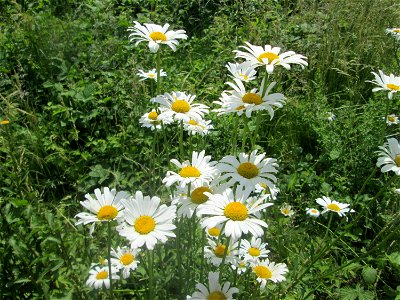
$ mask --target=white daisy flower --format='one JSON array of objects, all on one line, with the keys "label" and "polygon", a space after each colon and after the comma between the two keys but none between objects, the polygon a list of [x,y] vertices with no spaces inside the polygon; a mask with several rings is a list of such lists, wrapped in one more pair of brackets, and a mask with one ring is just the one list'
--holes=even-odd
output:
[{"label": "white daisy flower", "polygon": [[208,109],[209,107],[203,104],[192,103],[196,96],[194,95],[187,94],[184,92],[172,92],[172,94],[166,93],[163,95],[159,95],[149,101],[155,103],[159,103],[163,109],[163,113],[162,114],[172,118],[177,121],[184,121],[188,122],[192,120],[199,122],[203,119],[204,115],[208,113]]},{"label": "white daisy flower", "polygon": [[126,247],[119,247],[115,250],[111,248],[111,255],[114,257],[111,260],[112,265],[119,270],[122,270],[122,277],[126,279],[130,274],[131,269],[132,271],[136,269],[139,262],[137,258],[139,251],[139,249],[130,248],[125,246]]},{"label": "white daisy flower", "polygon": [[394,138],[389,138],[387,143],[384,144],[384,146],[379,146],[380,151],[378,151],[379,159],[378,157],[377,166],[381,168],[381,172],[385,173],[386,172],[393,171],[396,175],[400,175],[400,146],[398,140]]},{"label": "white daisy flower", "polygon": [[205,229],[207,234],[210,238],[218,238],[220,236],[223,225],[221,224],[220,224],[213,227],[207,228]]},{"label": "white daisy flower", "polygon": [[227,250],[226,249],[226,245],[222,243],[208,238],[208,246],[204,246],[204,256],[209,262],[215,266],[219,266],[221,264],[226,251],[225,262],[227,264],[231,264],[236,262],[238,251],[237,249],[238,247],[238,242],[234,242],[230,241]]},{"label": "white daisy flower", "polygon": [[254,263],[252,267],[253,273],[257,276],[257,281],[261,283],[261,288],[265,288],[268,280],[270,280],[275,283],[284,281],[287,279],[283,275],[289,271],[285,263],[280,263],[270,262],[268,258],[267,259],[260,261]]},{"label": "white daisy flower", "polygon": [[400,41],[400,28],[387,28],[386,31],[386,33],[391,35],[396,39]]},{"label": "white daisy flower", "polygon": [[211,125],[211,120],[202,120],[198,121],[191,119],[188,121],[186,121],[182,124],[184,125],[184,129],[190,133],[188,134],[194,135],[199,134],[199,135],[203,136],[208,134],[210,130],[214,128],[212,124]]},{"label": "white daisy flower", "polygon": [[391,114],[386,117],[386,123],[388,126],[395,125],[399,124],[399,120],[397,116],[395,114]]},{"label": "white daisy flower", "polygon": [[[147,79],[155,79],[153,80],[157,81],[157,71],[154,67],[154,69],[147,71],[149,72],[142,71],[144,70],[139,70],[139,72],[135,75],[137,75],[142,78],[138,81],[143,81]],[[160,71],[160,77],[164,77],[167,76],[166,72],[162,71],[164,70],[162,68]]]},{"label": "white daisy flower", "polygon": [[340,216],[345,216],[346,213],[350,212],[355,212],[353,209],[347,208],[351,205],[338,202],[334,200],[332,200],[328,197],[324,196],[322,198],[318,198],[317,197],[316,202],[321,205],[324,209],[321,214],[323,214],[328,211],[331,211],[336,213]]},{"label": "white daisy flower", "polygon": [[133,32],[129,36],[130,41],[136,41],[135,45],[139,45],[138,44],[143,41],[149,41],[148,47],[149,46],[150,51],[154,53],[158,51],[160,44],[165,44],[169,46],[173,51],[176,51],[176,46],[179,45],[178,39],[187,39],[187,36],[185,30],[179,30],[175,31],[171,30],[168,30],[170,25],[168,23],[163,26],[158,25],[154,24],[146,24],[142,25],[138,22],[134,21],[135,25],[134,27],[130,27],[126,30]]},{"label": "white daisy flower", "polygon": [[400,188],[396,189],[394,189],[394,192],[398,194],[400,194]]},{"label": "white daisy flower", "polygon": [[262,220],[258,219],[254,214],[273,204],[271,203],[262,203],[262,200],[257,200],[251,207],[246,201],[249,196],[250,191],[248,191],[237,188],[235,194],[228,188],[221,194],[214,194],[206,193],[209,197],[208,201],[198,207],[198,214],[204,217],[200,225],[204,228],[211,228],[224,223],[226,224],[223,230],[225,236],[230,237],[234,241],[238,240],[243,234],[251,233],[252,235],[257,237],[262,235],[264,232],[262,227],[266,228],[269,226]]},{"label": "white daisy flower", "polygon": [[233,78],[236,78],[244,82],[249,82],[256,79],[256,73],[257,73],[254,66],[252,66],[251,62],[246,61],[242,63],[229,63],[225,66],[232,75]]},{"label": "white daisy flower", "polygon": [[172,223],[176,216],[176,206],[172,205],[168,207],[164,204],[160,205],[160,198],[156,197],[143,196],[142,192],[137,191],[134,197],[128,200],[122,200],[124,207],[125,205],[124,216],[124,222],[116,228],[120,235],[128,239],[131,244],[131,248],[137,248],[146,245],[147,249],[153,249],[157,242],[165,243],[169,237],[175,237],[173,230],[177,227]]},{"label": "white daisy flower", "polygon": [[221,286],[219,282],[219,272],[209,272],[208,278],[209,282],[208,287],[200,283],[196,284],[196,289],[199,290],[195,292],[190,296],[185,299],[198,300],[233,300],[233,294],[236,294],[240,291],[235,287],[230,287],[230,283],[226,282]]},{"label": "white daisy flower", "polygon": [[232,51],[236,53],[236,58],[243,58],[247,61],[251,62],[252,66],[261,66],[265,65],[268,73],[271,74],[274,70],[274,66],[280,65],[286,69],[290,70],[292,64],[297,64],[304,68],[304,66],[308,66],[308,63],[305,61],[306,57],[302,55],[298,54],[297,55],[294,51],[290,51],[279,54],[282,48],[277,47],[273,47],[270,45],[265,45],[265,47],[260,46],[256,46],[246,42],[246,46],[241,46],[241,48],[245,49],[247,52],[236,50]]},{"label": "white daisy flower", "polygon": [[274,184],[272,188],[268,187],[265,183],[255,184],[255,193],[259,194],[259,198],[265,200],[275,200],[277,199],[277,195],[280,191],[280,189],[275,186]]},{"label": "white daisy flower", "polygon": [[167,125],[172,123],[173,119],[164,114],[164,116],[161,112],[159,115],[155,109],[154,109],[149,112],[142,115],[139,121],[140,124],[142,124],[142,127],[150,128],[152,130],[158,129],[158,130],[162,129],[162,125],[161,124]]},{"label": "white daisy flower", "polygon": [[306,208],[306,214],[307,214],[312,217],[315,217],[316,218],[320,216],[320,213],[317,209],[313,208]]},{"label": "white daisy flower", "polygon": [[245,262],[251,262],[259,260],[265,258],[267,258],[270,252],[271,251],[266,249],[268,244],[266,243],[262,243],[261,238],[252,237],[250,243],[248,240],[242,239],[239,252],[241,256],[242,255]]},{"label": "white daisy flower", "polygon": [[109,276],[109,267],[104,267],[96,266],[90,270],[89,273],[89,277],[86,282],[86,285],[94,288],[97,289],[101,288],[103,286],[108,289],[110,287],[110,276],[111,278],[113,280],[117,280],[121,278],[116,274],[119,270],[113,267],[111,269],[112,274]]},{"label": "white daisy flower", "polygon": [[257,155],[257,150],[253,150],[250,155],[244,153],[240,153],[238,159],[234,156],[229,155],[222,158],[216,167],[222,175],[217,179],[221,182],[228,179],[226,185],[230,187],[237,182],[240,186],[244,186],[248,190],[253,191],[257,184],[264,184],[272,190],[275,186],[274,184],[278,178],[273,174],[277,172],[278,165],[275,158],[265,158],[265,153]]},{"label": "white daisy flower", "polygon": [[326,116],[328,120],[329,121],[331,122],[335,120],[336,116],[337,115],[335,115],[331,112],[327,112]]},{"label": "white daisy flower", "polygon": [[168,187],[177,182],[178,182],[180,187],[183,188],[189,183],[202,185],[206,185],[210,183],[214,178],[217,173],[217,169],[214,167],[216,163],[215,161],[210,162],[212,156],[205,156],[205,149],[199,153],[195,151],[192,152],[192,160],[181,163],[175,159],[171,159],[171,162],[175,165],[180,169],[178,173],[172,171],[168,171],[165,177],[162,182]]},{"label": "white daisy flower", "polygon": [[237,270],[237,274],[242,274],[246,272],[248,268],[248,265],[245,260],[236,260],[235,262],[231,263],[231,267],[233,270]]},{"label": "white daisy flower", "polygon": [[285,216],[290,217],[295,214],[294,210],[291,209],[293,208],[289,205],[288,204],[284,204],[280,209],[280,212]]},{"label": "white daisy flower", "polygon": [[372,92],[382,91],[380,90],[388,91],[388,99],[392,99],[394,93],[397,93],[400,89],[400,77],[391,74],[388,76],[384,74],[380,69],[378,74],[374,72],[370,72],[375,76],[375,80],[371,81],[367,81],[375,84],[379,86],[374,88],[373,87]]},{"label": "white daisy flower", "polygon": [[121,200],[129,198],[129,194],[125,191],[121,191],[117,193],[115,189],[110,190],[108,187],[104,187],[103,194],[100,189],[95,189],[94,194],[95,192],[96,200],[90,194],[86,194],[85,197],[87,200],[83,201],[79,201],[81,205],[90,211],[90,213],[84,212],[78,213],[75,217],[80,219],[76,223],[76,225],[93,223],[90,229],[90,236],[93,233],[96,222],[106,222],[114,220],[119,218],[123,207]]},{"label": "white daisy flower", "polygon": [[247,92],[242,82],[238,79],[234,79],[235,83],[227,82],[227,84],[234,89],[232,90],[223,92],[220,101],[215,101],[213,102],[221,106],[221,108],[213,110],[215,112],[219,115],[231,113],[235,113],[241,116],[244,112],[249,119],[253,111],[267,110],[272,120],[274,115],[274,111],[273,107],[281,108],[285,102],[285,96],[280,93],[268,94],[277,82],[272,82],[268,87],[263,98],[262,96],[264,92],[264,78],[262,81],[260,91],[253,89],[249,92]]}]

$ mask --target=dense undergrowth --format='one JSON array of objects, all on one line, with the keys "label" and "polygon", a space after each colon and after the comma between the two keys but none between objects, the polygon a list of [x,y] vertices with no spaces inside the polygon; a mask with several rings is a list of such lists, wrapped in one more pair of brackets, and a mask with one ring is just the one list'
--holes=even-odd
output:
[{"label": "dense undergrowth", "polygon": [[[90,263],[101,259],[104,249],[99,246],[105,239],[100,228],[95,243],[83,228],[76,227],[74,216],[82,210],[78,202],[97,187],[108,186],[131,191],[141,190],[145,195],[158,195],[167,200],[168,190],[161,185],[170,158],[179,156],[173,145],[178,139],[178,133],[169,137],[170,142],[162,146],[159,169],[151,170],[152,137],[139,124],[138,119],[150,106],[151,87],[136,76],[137,70],[156,66],[146,47],[136,47],[128,41],[126,28],[134,21],[162,24],[169,23],[175,28],[184,28],[189,37],[176,51],[162,57],[163,68],[169,75],[163,82],[163,91],[184,90],[196,95],[201,102],[213,107],[228,79],[224,65],[235,57],[232,51],[247,41],[258,45],[271,44],[294,50],[308,57],[309,66],[304,71],[294,68],[290,73],[278,71],[276,78],[280,83],[277,92],[283,91],[288,100],[272,121],[262,119],[257,147],[280,161],[279,176],[280,202],[286,202],[299,209],[299,215],[269,231],[270,245],[289,266],[289,271],[294,273],[320,241],[315,223],[305,223],[299,208],[309,207],[319,195],[330,195],[347,203],[355,203],[354,210],[364,213],[329,253],[310,268],[295,289],[284,292],[290,281],[278,287],[283,299],[397,299],[400,283],[399,196],[392,191],[400,183],[376,168],[376,149],[385,142],[384,136],[399,136],[398,126],[387,127],[384,122],[387,94],[372,94],[371,71],[379,70],[399,74],[395,44],[383,31],[400,20],[399,5],[390,0],[211,1],[143,1],[139,0],[101,1],[11,1],[1,0],[0,5],[0,73],[1,118],[11,122],[0,127],[1,192],[0,245],[0,298],[32,299],[91,298],[90,289],[84,285]],[[210,114],[216,128],[206,137],[205,150],[219,160],[228,150],[233,126],[229,119]],[[169,270],[175,258],[165,251],[159,254],[164,262],[156,278],[160,290],[159,299],[180,299],[181,292]],[[135,282],[118,292],[121,298],[144,294],[147,280],[143,269],[134,274]],[[369,282],[362,275],[368,267],[377,270],[377,279]],[[399,96],[390,103],[390,113],[399,113]],[[328,111],[337,115],[334,122],[327,121]],[[255,130],[255,124],[250,123],[250,131]]]}]

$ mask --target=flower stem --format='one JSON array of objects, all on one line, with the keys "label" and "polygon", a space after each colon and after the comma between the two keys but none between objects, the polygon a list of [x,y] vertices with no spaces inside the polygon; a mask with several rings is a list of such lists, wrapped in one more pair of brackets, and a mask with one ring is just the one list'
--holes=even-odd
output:
[{"label": "flower stem", "polygon": [[183,144],[183,122],[181,119],[180,123],[179,136],[179,143],[180,157],[183,161],[184,157]]},{"label": "flower stem", "polygon": [[108,247],[108,265],[109,273],[110,287],[109,291],[110,295],[110,299],[114,299],[113,292],[112,274],[111,261],[111,225],[111,221],[109,221],[107,222],[108,228],[108,241],[107,245]]},{"label": "flower stem", "polygon": [[160,51],[157,51],[156,60],[157,79],[157,95],[160,95],[161,91],[161,75],[160,77],[161,69],[161,62]]},{"label": "flower stem", "polygon": [[234,156],[236,155],[236,146],[238,133],[239,121],[239,116],[235,115],[233,115],[234,121],[234,128],[232,136],[232,140],[231,143],[232,149],[231,151]]},{"label": "flower stem", "polygon": [[153,261],[154,259],[154,251],[152,250],[147,250],[148,262],[148,268],[149,274],[148,272],[149,278],[149,295],[148,293],[149,298],[147,299],[152,300],[154,299],[155,284],[154,279]]}]

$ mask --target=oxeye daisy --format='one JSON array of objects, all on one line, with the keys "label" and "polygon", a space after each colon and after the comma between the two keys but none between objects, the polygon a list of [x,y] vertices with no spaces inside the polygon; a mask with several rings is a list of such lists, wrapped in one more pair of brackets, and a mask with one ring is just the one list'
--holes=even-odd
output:
[{"label": "oxeye daisy", "polygon": [[243,58],[247,61],[251,62],[252,66],[266,66],[266,69],[269,74],[273,73],[274,67],[279,65],[289,70],[291,68],[290,64],[297,64],[304,68],[304,66],[308,66],[308,63],[305,61],[306,57],[302,55],[297,54],[293,51],[284,52],[280,54],[281,48],[277,47],[273,47],[270,45],[260,46],[256,46],[249,43],[245,42],[246,46],[242,46],[240,47],[247,51],[245,52],[237,50],[232,51],[236,53],[236,58]]},{"label": "oxeye daisy", "polygon": [[275,186],[274,184],[272,188],[268,187],[265,183],[255,184],[255,190],[254,192],[259,194],[259,196],[258,198],[265,200],[275,200],[277,199],[277,195],[280,191],[280,189]]},{"label": "oxeye daisy", "polygon": [[263,221],[257,218],[255,214],[260,211],[273,204],[271,203],[262,203],[262,200],[258,200],[252,206],[246,201],[250,192],[237,187],[235,194],[228,188],[221,194],[213,194],[205,193],[209,196],[209,200],[205,203],[198,207],[198,214],[203,217],[201,224],[202,228],[211,228],[221,224],[225,224],[223,231],[224,235],[231,238],[234,241],[238,240],[243,234],[251,233],[252,235],[257,237],[262,235],[264,233],[263,228],[267,228],[268,225]]},{"label": "oxeye daisy", "polygon": [[[231,264],[235,262],[237,258],[238,251],[237,246],[238,248],[238,242],[234,242],[230,241],[228,245],[228,249],[226,249],[226,244],[208,238],[208,246],[204,246],[204,255],[207,260],[215,266],[219,266],[222,262],[225,254],[225,264]],[[226,250],[226,255],[225,253]]]},{"label": "oxeye daisy", "polygon": [[208,228],[205,229],[208,236],[212,238],[216,238],[220,236],[222,228],[222,226],[221,224],[216,226]]},{"label": "oxeye daisy", "polygon": [[165,177],[162,182],[168,187],[177,182],[178,182],[180,187],[183,188],[189,183],[202,185],[206,185],[210,183],[214,178],[217,173],[217,169],[214,167],[216,163],[215,161],[210,162],[212,156],[205,156],[205,149],[199,153],[195,151],[192,152],[192,160],[181,163],[175,159],[171,159],[171,162],[175,165],[180,169],[177,173],[172,171],[168,171]]},{"label": "oxeye daisy", "polygon": [[290,217],[296,212],[293,211],[291,206],[287,204],[285,204],[280,208],[280,212],[285,216]]},{"label": "oxeye daisy", "polygon": [[316,218],[320,216],[320,213],[317,209],[313,208],[306,208],[306,214],[307,214],[312,217],[315,217]]},{"label": "oxeye daisy", "polygon": [[210,130],[214,128],[210,120],[202,120],[198,121],[191,119],[188,121],[186,121],[182,124],[184,125],[184,129],[190,133],[188,134],[194,135],[198,134],[202,136],[206,135],[208,134]]},{"label": "oxeye daisy", "polygon": [[90,211],[90,213],[84,212],[78,213],[75,217],[80,219],[76,223],[76,225],[93,223],[90,229],[90,235],[93,233],[95,224],[97,222],[107,222],[115,220],[121,216],[121,210],[123,210],[123,206],[121,200],[129,198],[129,194],[125,191],[121,191],[117,193],[115,189],[110,190],[108,187],[104,187],[103,194],[100,189],[95,189],[94,194],[95,192],[96,199],[89,194],[84,195],[87,200],[79,202],[81,205]]},{"label": "oxeye daisy", "polygon": [[204,118],[204,114],[208,113],[208,106],[202,104],[196,103],[192,103],[196,96],[194,95],[187,94],[184,92],[172,92],[172,94],[166,93],[164,95],[160,95],[153,98],[150,101],[154,103],[159,103],[163,109],[163,115],[170,117],[177,121],[184,121],[188,122],[192,120],[199,122]]},{"label": "oxeye daisy", "polygon": [[261,283],[261,288],[265,288],[268,280],[275,282],[275,283],[284,281],[287,279],[283,275],[287,273],[288,271],[286,264],[280,263],[270,262],[268,258],[261,261],[256,262],[252,265],[252,269],[257,278],[257,281]]},{"label": "oxeye daisy", "polygon": [[233,294],[236,294],[240,291],[234,287],[230,287],[230,282],[225,282],[221,287],[219,277],[219,272],[209,272],[208,277],[209,282],[208,287],[200,283],[196,284],[196,289],[199,291],[194,292],[191,296],[187,296],[187,299],[196,300],[233,300]]},{"label": "oxeye daisy", "polygon": [[169,46],[173,51],[176,51],[176,46],[179,45],[178,39],[187,39],[187,36],[185,30],[178,30],[176,31],[172,30],[168,30],[170,25],[168,23],[162,26],[155,24],[146,24],[142,25],[138,22],[134,21],[135,27],[130,27],[126,30],[133,32],[129,36],[130,41],[136,41],[135,45],[139,45],[138,44],[143,41],[149,41],[148,47],[149,46],[150,51],[154,53],[158,51],[160,44],[165,44]]},{"label": "oxeye daisy", "polygon": [[165,243],[169,237],[175,237],[173,230],[177,227],[172,223],[176,216],[176,206],[172,205],[168,207],[164,204],[160,205],[160,198],[156,197],[143,196],[142,192],[138,191],[132,199],[122,201],[125,208],[124,215],[124,222],[116,228],[119,234],[129,240],[131,244],[131,248],[137,248],[146,245],[147,249],[153,249],[157,242]]},{"label": "oxeye daisy", "polygon": [[252,192],[257,184],[264,184],[271,189],[275,188],[274,183],[277,179],[274,173],[276,173],[278,165],[275,158],[265,158],[265,153],[257,155],[257,150],[253,150],[250,155],[241,152],[238,157],[229,155],[222,158],[216,167],[221,174],[218,179],[221,182],[228,179],[226,186],[231,186],[236,183],[244,187]]},{"label": "oxeye daisy", "polygon": [[231,73],[233,78],[236,78],[244,82],[248,82],[256,79],[256,73],[257,73],[254,66],[252,66],[250,62],[244,61],[246,62],[240,63],[227,63],[226,67],[230,73]]},{"label": "oxeye daisy", "polygon": [[267,243],[262,243],[261,239],[259,238],[252,237],[250,243],[248,240],[242,239],[239,252],[241,256],[242,255],[245,262],[251,262],[259,260],[268,257],[268,255],[270,251],[266,249],[267,247]]},{"label": "oxeye daisy", "polygon": [[96,266],[90,270],[89,273],[89,277],[86,282],[86,285],[94,288],[97,289],[101,288],[103,286],[108,289],[110,287],[110,276],[111,278],[113,280],[117,280],[121,278],[116,274],[118,270],[112,266],[111,271],[112,272],[111,277],[109,274],[109,267],[104,267]]},{"label": "oxeye daisy", "polygon": [[130,274],[131,269],[132,271],[136,269],[139,262],[138,258],[137,257],[139,253],[139,249],[135,248],[137,249],[126,247],[118,247],[116,250],[112,249],[110,254],[114,257],[111,260],[112,265],[118,269],[118,270],[122,270],[122,277],[124,278],[128,278]]},{"label": "oxeye daisy", "polygon": [[322,198],[318,198],[317,197],[316,202],[321,205],[324,209],[322,212],[322,214],[328,211],[331,211],[336,213],[340,216],[345,216],[346,213],[350,212],[354,212],[354,210],[349,208],[350,204],[346,204],[338,202],[334,200],[332,200],[328,197],[324,196]]},{"label": "oxeye daisy", "polygon": [[392,99],[394,93],[397,93],[400,89],[400,77],[390,74],[389,76],[384,74],[380,69],[378,74],[374,72],[370,72],[375,76],[375,80],[369,81],[367,81],[375,84],[379,86],[374,88],[373,87],[372,92],[382,91],[380,90],[388,91],[388,99]]},{"label": "oxeye daisy", "polygon": [[381,172],[385,173],[386,172],[393,171],[396,175],[400,175],[400,146],[398,140],[394,138],[389,138],[385,144],[383,145],[385,146],[379,146],[380,151],[378,151],[379,159],[378,157],[377,166],[381,168]]},{"label": "oxeye daisy", "polygon": [[397,116],[393,114],[386,116],[386,123],[388,126],[395,125],[399,124],[399,120]]},{"label": "oxeye daisy", "polygon": [[[137,72],[137,75],[142,78],[138,81],[143,81],[147,79],[155,79],[153,80],[157,81],[157,73],[156,69],[153,69],[146,72],[142,70],[139,70],[138,74]],[[162,71],[164,70],[162,68],[160,71],[160,77],[164,77],[167,76],[166,72]]]},{"label": "oxeye daisy", "polygon": [[274,117],[274,107],[281,108],[285,102],[285,96],[280,93],[268,94],[277,82],[272,82],[268,87],[264,95],[264,83],[265,77],[262,81],[260,91],[253,89],[249,92],[247,92],[241,80],[234,78],[235,83],[228,82],[226,83],[234,89],[232,90],[223,92],[220,101],[213,101],[222,107],[214,110],[219,115],[231,113],[235,113],[239,115],[245,113],[248,118],[250,118],[253,111],[263,110],[267,110],[271,119]]},{"label": "oxeye daisy", "polygon": [[326,115],[327,120],[331,122],[335,120],[336,116],[336,115],[331,112],[327,112]]},{"label": "oxeye daisy", "polygon": [[387,28],[386,31],[386,33],[391,35],[395,38],[400,41],[400,28]]},{"label": "oxeye daisy", "polygon": [[245,260],[236,260],[235,262],[231,263],[231,268],[237,272],[237,274],[242,274],[246,272],[248,268],[248,265]]},{"label": "oxeye daisy", "polygon": [[162,124],[167,125],[172,123],[173,119],[172,118],[162,114],[161,112],[160,114],[154,109],[147,113],[146,113],[140,118],[139,123],[142,124],[142,127],[150,128],[152,130],[158,129],[162,129]]}]

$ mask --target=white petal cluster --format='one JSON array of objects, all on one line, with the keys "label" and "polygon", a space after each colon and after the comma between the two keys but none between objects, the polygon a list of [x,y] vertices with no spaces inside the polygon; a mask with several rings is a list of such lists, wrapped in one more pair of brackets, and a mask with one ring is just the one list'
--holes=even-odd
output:
[{"label": "white petal cluster", "polygon": [[392,99],[394,94],[400,91],[400,77],[395,75],[391,74],[389,76],[385,74],[380,70],[377,72],[379,73],[371,72],[375,77],[375,79],[371,81],[367,81],[377,85],[378,86],[374,88],[373,87],[372,92],[377,92],[382,90],[384,91],[388,91],[388,99]]},{"label": "white petal cluster", "polygon": [[396,175],[400,175],[400,146],[398,140],[394,138],[389,138],[387,141],[384,146],[379,146],[380,151],[378,151],[379,159],[378,157],[377,166],[381,168],[381,172],[385,173],[386,172],[393,171]]}]

